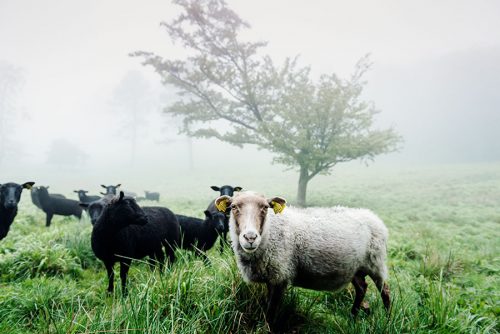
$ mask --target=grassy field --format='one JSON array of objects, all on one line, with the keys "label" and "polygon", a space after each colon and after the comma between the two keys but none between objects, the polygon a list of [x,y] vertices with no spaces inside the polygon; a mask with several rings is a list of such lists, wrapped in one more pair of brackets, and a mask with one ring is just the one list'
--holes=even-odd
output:
[{"label": "grassy field", "polygon": [[[390,318],[386,316],[379,297],[370,281],[367,295],[372,311],[370,315],[362,314],[355,320],[349,316],[353,298],[353,288],[338,292],[317,292],[296,288],[288,290],[282,312],[286,332],[319,333],[493,333],[499,332],[500,292],[500,164],[477,165],[418,166],[412,167],[344,167],[335,171],[335,175],[318,177],[309,185],[308,200],[310,205],[319,206],[341,205],[370,208],[384,220],[390,231],[389,252],[390,285],[393,302]],[[44,228],[44,215],[29,202],[29,194],[25,192],[20,208],[20,212],[7,237],[0,242],[0,333],[149,333],[164,332],[187,333],[264,333],[268,331],[263,314],[264,286],[244,284],[238,272],[232,252],[228,247],[222,256],[216,249],[209,252],[212,265],[207,266],[187,252],[178,251],[178,261],[163,273],[151,272],[145,263],[134,262],[129,275],[129,297],[121,298],[119,286],[113,297],[105,295],[106,280],[104,267],[93,255],[90,245],[91,226],[87,219],[79,223],[73,218],[56,218],[49,229]],[[167,181],[162,196],[162,204],[176,212],[200,216],[214,194],[207,187],[220,179],[204,175],[190,175],[181,182]],[[288,173],[267,173],[256,171],[251,175],[235,172],[230,179],[237,180],[238,185],[291,199],[295,197],[296,175]]]}]

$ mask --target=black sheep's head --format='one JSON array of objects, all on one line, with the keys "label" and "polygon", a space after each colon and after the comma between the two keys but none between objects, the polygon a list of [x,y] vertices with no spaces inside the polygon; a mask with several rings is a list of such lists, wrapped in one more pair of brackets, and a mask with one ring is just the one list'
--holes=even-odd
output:
[{"label": "black sheep's head", "polygon": [[49,186],[39,186],[36,191],[36,194],[37,192],[40,197],[40,195],[45,196],[49,196],[49,191],[48,193]]},{"label": "black sheep's head", "polygon": [[79,204],[82,208],[86,209],[90,217],[92,226],[93,224],[94,226],[101,215],[101,214],[108,203],[103,199],[102,199],[88,203],[79,203]]},{"label": "black sheep's head", "polygon": [[111,185],[105,186],[107,185],[102,185],[100,186],[106,189],[106,192],[101,192],[102,195],[116,195],[117,190],[121,185],[122,184],[118,184],[116,185]]},{"label": "black sheep's head", "polygon": [[142,225],[148,223],[147,217],[144,211],[140,208],[135,199],[129,197],[125,197],[123,191],[120,191],[119,196],[111,200],[108,205],[105,206],[105,209],[101,216],[107,223],[112,225],[117,228],[124,227],[131,224]]},{"label": "black sheep's head", "polygon": [[34,182],[27,182],[21,185],[16,183],[8,183],[0,185],[0,204],[7,209],[12,209],[16,208],[20,200],[21,194],[23,189],[30,189],[34,184]]},{"label": "black sheep's head", "polygon": [[78,194],[79,198],[84,198],[88,192],[88,191],[81,189],[77,190],[74,190],[74,192]]},{"label": "black sheep's head", "polygon": [[220,187],[216,186],[211,186],[211,189],[220,193],[220,196],[224,196],[225,195],[231,197],[233,196],[235,191],[241,191],[242,189],[243,188],[238,186],[234,187],[233,187],[229,185],[224,185]]},{"label": "black sheep's head", "polygon": [[219,233],[223,233],[225,230],[225,214],[220,212],[211,212],[208,210],[204,210],[205,216],[205,223],[210,225],[209,226],[214,229]]}]

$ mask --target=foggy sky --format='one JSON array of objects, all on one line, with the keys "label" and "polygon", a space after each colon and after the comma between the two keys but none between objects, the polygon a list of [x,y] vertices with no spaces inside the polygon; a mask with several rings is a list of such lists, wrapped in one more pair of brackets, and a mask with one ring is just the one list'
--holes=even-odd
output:
[{"label": "foggy sky", "polygon": [[[334,72],[347,77],[359,58],[369,52],[374,65],[367,78],[369,83],[365,95],[382,111],[378,118],[381,126],[393,125],[406,138],[403,151],[381,159],[391,161],[451,162],[498,161],[500,157],[498,126],[500,122],[500,100],[497,93],[500,75],[500,1],[344,1],[228,0],[228,5],[253,26],[248,37],[269,41],[267,52],[277,59],[300,54],[302,64],[311,65],[315,74]],[[18,176],[11,166],[21,163],[28,169],[49,170],[46,159],[51,143],[62,138],[74,144],[89,156],[86,166],[89,179],[97,177],[109,168],[104,174],[110,177],[112,171],[142,167],[155,170],[157,175],[174,165],[185,168],[189,165],[188,141],[176,134],[177,123],[162,116],[160,112],[173,94],[160,85],[159,79],[151,70],[140,65],[140,59],[128,57],[128,53],[139,50],[153,51],[172,58],[181,54],[169,43],[168,35],[158,24],[175,16],[179,10],[167,1],[38,1],[0,0],[0,61],[21,68],[25,84],[17,97],[11,137],[16,153],[10,157],[10,164],[0,166],[0,171],[7,177]],[[143,110],[145,122],[139,127],[138,164],[131,167],[129,163],[130,141],[123,133],[126,120],[113,104],[117,90],[129,73],[140,73],[148,83],[149,106]],[[227,150],[238,157],[237,161],[245,167],[256,158],[269,162],[269,154],[253,149],[240,150],[214,141],[194,141],[194,165],[218,165],[209,152]]]}]

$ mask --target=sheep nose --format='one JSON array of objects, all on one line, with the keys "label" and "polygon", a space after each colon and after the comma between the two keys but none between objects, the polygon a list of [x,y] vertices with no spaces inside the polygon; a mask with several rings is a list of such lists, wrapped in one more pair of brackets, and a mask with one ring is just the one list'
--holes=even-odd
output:
[{"label": "sheep nose", "polygon": [[257,237],[257,234],[254,232],[248,232],[243,235],[246,240],[250,243],[253,243]]},{"label": "sheep nose", "polygon": [[217,228],[218,230],[223,231],[224,231],[225,227],[224,229],[224,224],[223,222],[219,222]]}]

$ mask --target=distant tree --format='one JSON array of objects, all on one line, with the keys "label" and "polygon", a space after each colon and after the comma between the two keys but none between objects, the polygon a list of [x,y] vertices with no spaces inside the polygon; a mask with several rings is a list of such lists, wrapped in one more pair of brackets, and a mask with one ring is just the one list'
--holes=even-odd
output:
[{"label": "distant tree", "polygon": [[[181,142],[186,144],[187,156],[187,165],[190,171],[194,170],[195,163],[194,154],[194,148],[193,137],[184,135],[180,136],[178,132],[181,127],[183,122],[180,117],[176,117],[171,114],[163,113],[164,119],[161,130],[162,134],[162,139],[158,143],[169,145],[170,144]],[[174,91],[165,90],[163,94],[160,95],[160,99],[159,104],[164,105],[178,99]]]},{"label": "distant tree", "polygon": [[59,167],[73,167],[80,166],[84,164],[88,158],[88,154],[85,153],[81,148],[69,141],[65,139],[60,138],[52,141],[49,148],[47,155],[47,162],[50,164],[55,165]]},{"label": "distant tree", "polygon": [[152,90],[146,78],[139,71],[128,71],[116,88],[113,93],[111,104],[121,116],[121,120],[120,135],[129,140],[131,145],[130,158],[131,164],[135,163],[137,144],[140,137],[140,129],[145,126],[147,117],[144,115],[151,110],[153,106],[153,102],[156,96],[153,96]]},{"label": "distant tree", "polygon": [[24,78],[20,69],[10,64],[4,62],[0,62],[0,164],[1,164],[9,150],[9,135],[11,135],[11,122],[14,116],[15,110],[15,100],[24,82]]},{"label": "distant tree", "polygon": [[[171,84],[178,88],[182,98],[167,108],[165,112],[184,117],[184,123],[182,131],[194,137],[216,138],[234,145],[254,144],[275,154],[274,162],[281,163],[291,168],[297,168],[299,172],[297,199],[299,205],[306,206],[306,194],[308,182],[318,174],[327,174],[336,164],[357,159],[373,159],[376,155],[396,150],[400,138],[393,129],[378,130],[373,127],[373,117],[377,112],[372,103],[362,100],[361,95],[364,85],[363,76],[369,67],[368,58],[361,58],[350,78],[343,80],[334,75],[322,75],[316,82],[311,78],[310,67],[299,67],[296,58],[287,58],[282,65],[275,65],[270,56],[261,56],[259,52],[266,44],[265,42],[246,42],[241,39],[240,32],[251,27],[220,0],[174,0],[182,9],[182,13],[170,23],[162,23],[174,42],[179,42],[190,54],[183,60],[166,59],[151,52],[137,52],[132,55],[144,57],[143,65],[152,65],[166,84]],[[232,126],[225,132],[213,125],[213,121],[224,121]]]}]

